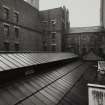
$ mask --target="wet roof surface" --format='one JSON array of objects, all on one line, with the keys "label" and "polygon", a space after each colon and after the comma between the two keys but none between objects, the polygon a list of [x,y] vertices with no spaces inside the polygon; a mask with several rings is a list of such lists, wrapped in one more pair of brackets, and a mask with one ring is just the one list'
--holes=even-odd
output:
[{"label": "wet roof surface", "polygon": [[88,105],[88,89],[87,84],[90,83],[94,83],[94,82],[96,79],[96,69],[94,68],[89,68],[79,80],[73,88],[66,93],[66,94],[59,103],[58,105]]},{"label": "wet roof surface", "polygon": [[[0,88],[0,105],[57,105],[62,99],[65,95],[69,91],[73,89],[73,94],[74,94],[75,90],[78,90],[77,87],[74,86],[74,84],[78,84],[75,86],[79,86],[77,85],[82,83],[80,81],[80,83],[78,82],[85,71],[91,67],[92,63],[88,62],[84,62],[86,63],[79,61],[75,61],[77,62],[73,62],[65,66],[58,68],[55,69],[51,71],[44,73],[40,75],[27,77],[20,80],[15,81],[4,86]],[[71,98],[75,97],[76,98],[78,96],[73,95],[74,96]],[[73,104],[76,105],[78,104]],[[70,94],[72,94],[71,92]],[[66,105],[65,103],[64,105]]]}]

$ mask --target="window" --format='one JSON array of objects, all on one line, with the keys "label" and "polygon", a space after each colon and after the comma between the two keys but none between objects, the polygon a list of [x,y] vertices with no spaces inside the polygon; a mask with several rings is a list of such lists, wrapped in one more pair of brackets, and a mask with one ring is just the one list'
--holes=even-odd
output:
[{"label": "window", "polygon": [[17,43],[15,43],[15,51],[19,51],[19,44]]},{"label": "window", "polygon": [[10,50],[10,46],[9,42],[4,42],[4,47],[5,51],[9,51]]},{"label": "window", "polygon": [[19,13],[15,11],[14,14],[14,22],[18,23],[19,19]]},{"label": "window", "polygon": [[18,38],[19,36],[19,28],[17,27],[14,28],[15,32],[15,37]]},{"label": "window", "polygon": [[4,19],[8,20],[9,18],[9,8],[5,6],[3,6],[3,15]]},{"label": "window", "polygon": [[53,45],[56,41],[55,39],[52,39],[52,40]]},{"label": "window", "polygon": [[56,32],[51,32],[51,36],[53,40],[54,39],[56,38]]},{"label": "window", "polygon": [[43,47],[44,51],[47,51],[47,42],[45,41],[43,41]]},{"label": "window", "polygon": [[52,45],[52,51],[56,51],[56,45]]},{"label": "window", "polygon": [[9,37],[9,25],[8,24],[4,24],[4,33],[5,37]]}]

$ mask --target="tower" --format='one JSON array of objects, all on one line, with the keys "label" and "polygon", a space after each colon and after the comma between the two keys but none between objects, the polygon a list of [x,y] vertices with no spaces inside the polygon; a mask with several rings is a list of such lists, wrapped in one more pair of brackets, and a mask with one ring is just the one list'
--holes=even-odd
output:
[{"label": "tower", "polygon": [[32,6],[39,10],[39,0],[23,0],[27,2]]}]

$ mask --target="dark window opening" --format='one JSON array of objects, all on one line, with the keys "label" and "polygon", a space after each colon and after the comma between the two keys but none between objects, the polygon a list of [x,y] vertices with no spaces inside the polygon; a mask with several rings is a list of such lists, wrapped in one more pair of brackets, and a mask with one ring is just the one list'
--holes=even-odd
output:
[{"label": "dark window opening", "polygon": [[52,39],[52,43],[55,44],[56,40],[54,39]]},{"label": "dark window opening", "polygon": [[19,13],[15,12],[14,13],[14,22],[18,23],[19,19]]},{"label": "dark window opening", "polygon": [[19,36],[19,28],[16,28],[15,26],[15,37],[18,38]]},{"label": "dark window opening", "polygon": [[3,13],[4,19],[9,19],[9,9],[4,7],[4,12]]},{"label": "dark window opening", "polygon": [[9,51],[10,49],[10,44],[8,42],[4,42],[4,47],[5,51]]},{"label": "dark window opening", "polygon": [[19,51],[20,47],[19,49],[19,44],[16,44],[15,42],[15,51]]},{"label": "dark window opening", "polygon": [[56,46],[54,45],[52,45],[52,51],[56,51]]},{"label": "dark window opening", "polygon": [[4,25],[4,35],[7,37],[9,37],[9,26],[8,25]]},{"label": "dark window opening", "polygon": [[46,51],[47,51],[47,45],[46,41],[43,41],[43,50]]},{"label": "dark window opening", "polygon": [[52,33],[51,36],[52,34],[52,39],[55,39],[56,37],[56,33]]}]

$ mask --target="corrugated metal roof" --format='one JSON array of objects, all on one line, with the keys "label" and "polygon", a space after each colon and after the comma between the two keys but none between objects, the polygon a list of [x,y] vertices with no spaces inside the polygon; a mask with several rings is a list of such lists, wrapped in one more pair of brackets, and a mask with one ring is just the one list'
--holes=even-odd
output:
[{"label": "corrugated metal roof", "polygon": [[68,59],[77,57],[78,56],[72,53],[14,53],[10,54],[10,53],[8,54],[0,54],[0,71],[9,70],[18,68],[32,66],[41,64],[46,63],[58,61]]},{"label": "corrugated metal roof", "polygon": [[0,105],[57,105],[57,104],[62,98],[65,94],[67,92],[74,86],[75,86],[74,84],[76,83],[87,68],[91,67],[91,63],[84,63],[80,61],[74,63],[72,63],[61,68],[57,69],[54,70],[40,75],[34,76],[29,77],[31,78],[25,78],[21,80],[15,81],[7,85],[2,88],[0,88]]}]

